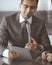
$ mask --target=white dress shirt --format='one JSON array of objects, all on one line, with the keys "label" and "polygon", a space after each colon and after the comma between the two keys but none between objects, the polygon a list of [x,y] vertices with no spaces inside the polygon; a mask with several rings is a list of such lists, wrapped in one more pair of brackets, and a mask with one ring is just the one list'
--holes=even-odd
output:
[{"label": "white dress shirt", "polygon": [[[31,16],[28,20],[27,18],[28,23],[26,25],[28,33],[28,41],[30,44],[31,40],[31,32],[30,28],[31,30],[30,26],[32,22],[32,18]],[[20,24],[21,22],[21,29],[23,27],[25,19],[23,18],[21,14],[20,13],[19,20]],[[9,49],[5,49],[2,54],[3,56],[8,58],[8,55]]]}]

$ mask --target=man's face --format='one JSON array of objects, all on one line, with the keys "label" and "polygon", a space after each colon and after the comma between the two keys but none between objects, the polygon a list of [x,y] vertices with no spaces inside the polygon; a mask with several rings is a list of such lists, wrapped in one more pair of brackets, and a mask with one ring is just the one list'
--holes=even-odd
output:
[{"label": "man's face", "polygon": [[22,4],[20,6],[21,11],[21,15],[26,19],[27,19],[33,15],[36,10],[37,7],[36,2],[37,4],[36,0],[34,1],[28,0],[24,0]]}]

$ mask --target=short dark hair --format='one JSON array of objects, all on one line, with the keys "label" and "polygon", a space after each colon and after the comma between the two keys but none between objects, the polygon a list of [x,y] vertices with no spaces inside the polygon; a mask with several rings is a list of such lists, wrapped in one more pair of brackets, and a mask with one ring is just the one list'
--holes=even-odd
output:
[{"label": "short dark hair", "polygon": [[[22,4],[24,0],[21,0],[21,4]],[[36,0],[37,2],[38,5],[38,0]],[[33,1],[35,0],[31,0],[29,1]]]}]

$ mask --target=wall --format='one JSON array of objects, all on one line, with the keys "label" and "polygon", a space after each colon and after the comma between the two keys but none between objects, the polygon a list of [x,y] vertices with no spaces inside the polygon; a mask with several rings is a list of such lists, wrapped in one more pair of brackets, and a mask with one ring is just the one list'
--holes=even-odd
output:
[{"label": "wall", "polygon": [[[21,9],[19,9],[19,4],[21,2],[21,0],[0,0],[0,11],[16,11]],[[49,10],[52,9],[52,6],[50,5],[51,3],[50,2],[51,0],[39,0],[39,4],[38,4],[38,10]],[[49,8],[48,7],[49,7]],[[51,7],[51,8],[50,8]]]},{"label": "wall", "polygon": [[19,4],[21,0],[0,0],[0,11],[14,11],[19,10]]}]

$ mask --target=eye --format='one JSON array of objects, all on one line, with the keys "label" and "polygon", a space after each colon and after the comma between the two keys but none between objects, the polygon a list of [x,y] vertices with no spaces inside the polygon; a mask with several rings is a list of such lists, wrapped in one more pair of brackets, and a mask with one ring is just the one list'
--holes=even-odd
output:
[{"label": "eye", "polygon": [[28,5],[24,4],[23,3],[24,8],[28,8]]},{"label": "eye", "polygon": [[34,6],[31,6],[31,9],[36,9],[38,7]]},{"label": "eye", "polygon": [[24,5],[25,8],[28,8],[28,5]]}]

